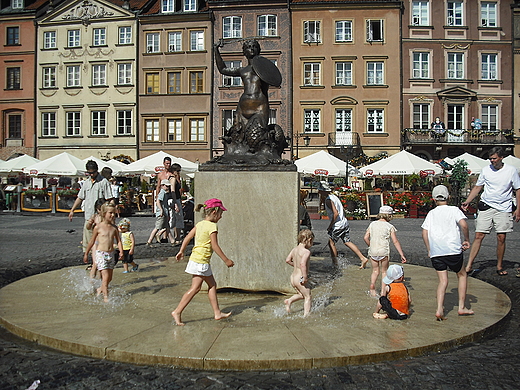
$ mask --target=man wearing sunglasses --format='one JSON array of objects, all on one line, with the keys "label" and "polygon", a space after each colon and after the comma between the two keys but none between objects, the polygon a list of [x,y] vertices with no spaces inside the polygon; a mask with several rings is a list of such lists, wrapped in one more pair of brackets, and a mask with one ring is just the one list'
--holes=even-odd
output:
[{"label": "man wearing sunglasses", "polygon": [[82,207],[84,212],[85,224],[83,230],[83,239],[82,243],[84,253],[92,234],[92,231],[86,228],[86,222],[96,213],[95,204],[98,199],[104,199],[107,201],[111,201],[113,197],[110,184],[107,179],[102,176],[98,171],[98,166],[96,162],[90,159],[86,164],[86,174],[88,178],[84,182],[73,205],[69,214],[69,219],[71,222],[74,215],[74,210],[80,206],[83,203]]}]

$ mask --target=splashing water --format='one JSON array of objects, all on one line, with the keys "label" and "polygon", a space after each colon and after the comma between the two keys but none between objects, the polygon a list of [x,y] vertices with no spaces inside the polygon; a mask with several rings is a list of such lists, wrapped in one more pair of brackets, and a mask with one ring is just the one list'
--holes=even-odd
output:
[{"label": "splashing water", "polygon": [[91,279],[88,272],[86,272],[82,269],[74,268],[66,270],[64,277],[64,286],[63,290],[64,296],[79,300],[85,304],[99,306],[111,311],[120,310],[127,307],[133,303],[131,296],[125,291],[119,287],[109,286],[109,301],[105,303],[101,296],[97,296],[97,290],[101,285],[101,279]]}]

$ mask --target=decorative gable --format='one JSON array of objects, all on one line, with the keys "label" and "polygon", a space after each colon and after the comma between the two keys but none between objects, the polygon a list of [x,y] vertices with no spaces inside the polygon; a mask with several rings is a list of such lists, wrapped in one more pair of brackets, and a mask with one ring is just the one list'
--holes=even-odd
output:
[{"label": "decorative gable", "polygon": [[469,89],[460,86],[451,87],[440,91],[437,94],[439,98],[444,101],[469,101],[477,99],[477,93]]},{"label": "decorative gable", "polygon": [[63,4],[63,5],[45,16],[40,22],[41,24],[53,23],[68,24],[76,22],[80,23],[86,26],[95,21],[102,19],[114,19],[124,17],[135,17],[134,13],[107,1],[99,0],[78,0]]}]

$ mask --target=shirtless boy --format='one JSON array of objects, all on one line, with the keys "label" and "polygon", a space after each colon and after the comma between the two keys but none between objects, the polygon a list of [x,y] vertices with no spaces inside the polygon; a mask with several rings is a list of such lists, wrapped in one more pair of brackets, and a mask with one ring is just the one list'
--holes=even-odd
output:
[{"label": "shirtless boy", "polygon": [[309,249],[313,244],[314,236],[313,231],[306,229],[304,229],[299,232],[298,239],[298,245],[292,249],[286,259],[286,263],[294,267],[293,273],[290,278],[291,284],[296,290],[298,292],[284,301],[286,310],[289,314],[291,311],[291,306],[293,302],[304,299],[304,317],[308,316],[311,310],[311,290],[306,285],[308,281],[308,274],[310,258],[311,253]]}]

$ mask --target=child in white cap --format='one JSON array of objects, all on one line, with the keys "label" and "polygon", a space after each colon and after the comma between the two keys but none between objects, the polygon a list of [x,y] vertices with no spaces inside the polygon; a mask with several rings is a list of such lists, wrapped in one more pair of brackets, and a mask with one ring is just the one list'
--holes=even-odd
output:
[{"label": "child in white cap", "polygon": [[[404,271],[402,266],[394,264],[389,267],[386,276],[382,278],[385,285],[383,293],[378,302],[375,312],[373,313],[373,317],[377,319],[384,319],[388,318],[396,320],[404,320],[408,318],[409,314],[409,310],[411,302],[411,298],[407,288],[404,284]],[[379,312],[383,309],[386,313],[382,314]]]},{"label": "child in white cap", "polygon": [[[404,263],[407,261],[396,235],[396,228],[388,222],[392,219],[393,213],[393,209],[389,206],[385,205],[380,207],[379,212],[377,216],[377,220],[372,222],[367,229],[364,238],[365,242],[369,246],[368,255],[372,266],[372,270],[370,286],[370,295],[374,297],[378,296],[375,289],[376,281],[381,273],[383,278],[386,276],[389,265],[390,245],[390,238],[401,257],[401,262]],[[383,281],[381,284],[381,297],[385,286]],[[360,268],[364,268],[366,263],[362,263]]]}]

